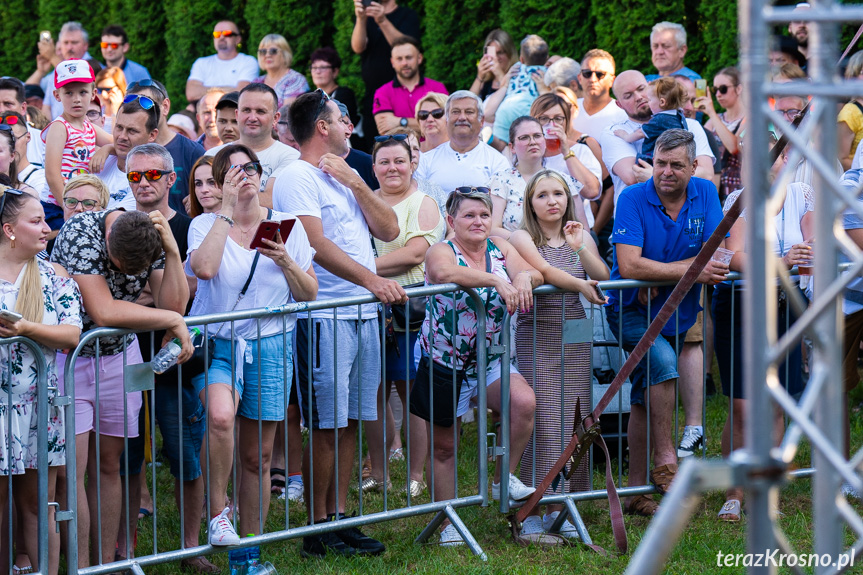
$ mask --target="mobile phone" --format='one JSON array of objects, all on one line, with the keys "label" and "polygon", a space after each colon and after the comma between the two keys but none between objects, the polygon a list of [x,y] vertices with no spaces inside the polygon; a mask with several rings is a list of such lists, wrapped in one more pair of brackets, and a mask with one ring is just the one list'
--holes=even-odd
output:
[{"label": "mobile phone", "polygon": [[283,242],[286,241],[296,221],[295,219],[287,219],[280,222],[266,220],[261,222],[250,245],[251,250],[259,248],[269,248],[261,240],[266,239],[275,242],[276,234],[280,233]]},{"label": "mobile phone", "polygon": [[371,5],[372,1],[373,0],[362,0],[362,4],[364,7],[368,7]]},{"label": "mobile phone", "polygon": [[597,284],[594,285],[594,290],[598,297],[602,299],[603,300],[605,300],[606,296],[604,292],[601,287]]},{"label": "mobile phone", "polygon": [[11,324],[15,323],[23,318],[22,314],[9,310],[0,310],[0,319],[6,322]]},{"label": "mobile phone", "polygon": [[694,81],[696,92],[696,98],[705,97],[707,94],[707,83],[705,79],[697,79]]},{"label": "mobile phone", "polygon": [[495,59],[496,57],[496,47],[491,45],[487,45],[485,49],[485,54],[491,58],[491,59]]},{"label": "mobile phone", "polygon": [[44,30],[40,32],[40,40],[49,41],[53,40],[52,39],[51,32],[47,30]]}]

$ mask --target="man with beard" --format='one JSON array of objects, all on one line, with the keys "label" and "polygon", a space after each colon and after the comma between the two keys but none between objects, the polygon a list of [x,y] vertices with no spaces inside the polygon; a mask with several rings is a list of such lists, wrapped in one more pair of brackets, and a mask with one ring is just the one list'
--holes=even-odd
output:
[{"label": "man with beard", "polygon": [[419,43],[414,37],[403,36],[392,42],[391,63],[396,73],[396,78],[377,89],[374,94],[373,109],[374,119],[379,133],[383,134],[397,126],[410,127],[419,133],[419,125],[415,117],[416,103],[430,92],[449,94],[444,84],[422,76],[420,70],[423,60]]},{"label": "man with beard", "polygon": [[[807,22],[803,21],[791,21],[788,26],[788,30],[792,38],[796,41],[798,50],[807,60],[808,58],[808,31]],[[796,5],[794,12],[804,12],[810,9],[810,3],[803,2]],[[806,63],[804,62],[801,66],[806,71]]]},{"label": "man with beard", "polygon": [[576,130],[598,139],[605,128],[617,122],[625,121],[626,115],[621,108],[617,106],[609,93],[615,78],[615,62],[611,54],[604,50],[598,49],[591,49],[584,55],[579,74],[584,97],[577,100],[579,112],[572,120],[572,127]]},{"label": "man with beard", "polygon": [[216,54],[210,56],[199,58],[193,64],[186,86],[186,96],[188,101],[195,102],[204,96],[209,87],[221,87],[225,93],[244,87],[257,77],[259,68],[256,58],[238,52],[237,48],[242,39],[236,24],[230,21],[221,21],[215,25],[213,35]]},{"label": "man with beard", "polygon": [[[646,181],[652,177],[653,171],[650,165],[645,162],[636,162],[636,156],[640,151],[642,139],[634,143],[629,143],[614,135],[614,130],[621,129],[627,132],[632,132],[648,121],[652,116],[647,97],[647,81],[642,73],[634,70],[628,70],[621,73],[615,80],[612,88],[618,104],[626,113],[628,119],[610,126],[601,134],[599,139],[603,155],[603,161],[612,177],[615,190],[615,212],[619,195],[627,186]],[[696,158],[695,176],[710,180],[713,174],[713,164],[716,158],[711,151],[703,128],[697,121],[687,118],[687,130],[695,136]]]}]

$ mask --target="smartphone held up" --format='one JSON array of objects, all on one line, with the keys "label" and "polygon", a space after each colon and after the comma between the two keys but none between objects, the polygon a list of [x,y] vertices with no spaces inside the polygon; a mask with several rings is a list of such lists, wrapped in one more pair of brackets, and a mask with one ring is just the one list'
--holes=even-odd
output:
[{"label": "smartphone held up", "polygon": [[265,239],[272,241],[276,241],[276,235],[280,234],[282,242],[286,242],[297,220],[291,218],[280,221],[265,220],[261,222],[250,244],[249,249],[254,250],[258,248],[270,248],[262,242]]}]

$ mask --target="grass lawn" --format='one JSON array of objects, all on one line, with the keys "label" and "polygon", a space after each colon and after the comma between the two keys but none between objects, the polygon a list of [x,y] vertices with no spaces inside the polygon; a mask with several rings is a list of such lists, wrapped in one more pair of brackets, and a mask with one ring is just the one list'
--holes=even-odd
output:
[{"label": "grass lawn", "polygon": [[[649,519],[626,516],[630,550],[629,555],[602,557],[583,545],[547,550],[536,547],[522,548],[511,542],[506,518],[491,507],[462,509],[459,514],[489,557],[487,562],[482,561],[465,548],[442,548],[435,545],[415,545],[414,540],[433,515],[427,515],[368,526],[364,532],[386,543],[387,553],[375,558],[310,560],[301,558],[299,539],[272,544],[262,549],[263,560],[271,561],[281,574],[323,573],[622,573],[649,524]],[[721,492],[706,494],[683,537],[668,560],[665,571],[670,574],[741,573],[744,567],[726,568],[717,566],[717,553],[745,553],[745,522],[730,524],[717,521],[716,514],[725,500]],[[813,544],[813,526],[811,510],[811,480],[799,479],[785,486],[780,497],[780,525],[797,553],[809,553]],[[172,495],[173,483],[165,464],[157,468],[159,529],[159,550],[178,549],[179,520]],[[594,542],[609,550],[614,548],[606,500],[581,503],[579,508]],[[470,495],[476,483],[476,424],[467,424],[459,460],[461,495]],[[719,434],[726,414],[726,399],[714,396],[707,403],[708,454],[719,454]],[[395,488],[389,495],[390,508],[405,506],[405,496],[397,490],[406,483],[404,461],[390,467]],[[285,526],[284,502],[272,501],[267,531],[275,531]],[[138,544],[139,555],[152,553],[152,523],[141,520]],[[858,406],[852,414],[852,442],[859,446],[863,437],[863,424]],[[383,495],[363,496],[363,506],[366,513],[383,509]],[[290,526],[305,524],[305,510],[292,505],[288,517]],[[810,450],[804,441],[794,464],[799,467],[808,467]],[[146,573],[176,573],[179,565],[173,563],[145,568]],[[227,553],[209,557],[227,573]],[[357,492],[353,489],[349,503],[349,514],[358,508]],[[595,471],[594,488],[605,485],[603,474]],[[846,528],[845,547],[853,542],[852,532]],[[429,501],[427,493],[415,502],[421,503]]]}]

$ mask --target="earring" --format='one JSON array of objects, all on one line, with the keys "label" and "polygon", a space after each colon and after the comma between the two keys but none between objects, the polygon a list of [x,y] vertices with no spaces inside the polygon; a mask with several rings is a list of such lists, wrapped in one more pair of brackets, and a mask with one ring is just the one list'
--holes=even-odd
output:
[{"label": "earring", "polygon": [[12,235],[11,237],[10,235],[11,244],[10,248],[15,248],[15,239],[16,239],[14,235]]}]

